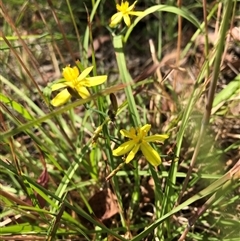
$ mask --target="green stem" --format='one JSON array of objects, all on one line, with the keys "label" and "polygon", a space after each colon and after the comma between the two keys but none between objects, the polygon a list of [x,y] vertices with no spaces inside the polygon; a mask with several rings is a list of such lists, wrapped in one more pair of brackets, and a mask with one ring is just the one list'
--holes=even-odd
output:
[{"label": "green stem", "polygon": [[135,126],[137,127],[141,126],[140,118],[137,110],[135,101],[132,90],[132,86],[133,82],[131,77],[127,69],[125,57],[123,50],[123,38],[120,34],[120,36],[115,36],[113,39],[113,44],[115,49],[117,61],[119,69],[120,76],[122,80],[122,82],[126,84],[125,92],[127,97],[129,107],[132,120]]}]

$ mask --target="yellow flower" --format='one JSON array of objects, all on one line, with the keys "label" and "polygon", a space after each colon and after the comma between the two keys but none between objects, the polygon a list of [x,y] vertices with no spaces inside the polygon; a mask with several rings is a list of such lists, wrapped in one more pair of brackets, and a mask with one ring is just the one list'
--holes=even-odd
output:
[{"label": "yellow flower", "polygon": [[127,163],[129,163],[135,156],[139,149],[140,150],[141,150],[143,155],[144,155],[148,162],[149,162],[154,166],[161,164],[161,159],[159,155],[156,150],[153,149],[149,143],[150,142],[159,142],[163,143],[166,138],[170,137],[166,134],[161,135],[159,134],[147,136],[147,134],[149,131],[151,127],[151,125],[147,124],[142,127],[138,128],[131,128],[130,131],[125,130],[121,130],[120,132],[123,136],[132,139],[128,141],[119,146],[117,149],[113,150],[113,155],[116,156],[120,156],[125,154],[129,152],[129,153],[125,161]]},{"label": "yellow flower", "polygon": [[116,7],[118,11],[118,13],[114,14],[111,18],[110,27],[114,27],[119,23],[120,23],[123,17],[125,24],[129,27],[131,23],[131,21],[129,15],[132,15],[139,16],[143,14],[143,12],[139,11],[133,11],[134,7],[137,2],[136,0],[130,7],[128,1],[123,2],[122,0],[121,5],[117,4]]},{"label": "yellow flower", "polygon": [[54,106],[59,106],[67,102],[72,95],[81,96],[79,97],[86,98],[90,96],[90,94],[86,87],[96,86],[97,85],[101,84],[106,81],[107,77],[106,75],[99,76],[93,77],[87,77],[92,70],[93,66],[86,68],[80,75],[79,70],[76,66],[74,67],[66,66],[68,67],[63,68],[63,73],[62,73],[65,80],[65,81],[66,82],[53,84],[51,88],[53,92],[54,91],[57,90],[61,88],[65,88],[50,102]]}]

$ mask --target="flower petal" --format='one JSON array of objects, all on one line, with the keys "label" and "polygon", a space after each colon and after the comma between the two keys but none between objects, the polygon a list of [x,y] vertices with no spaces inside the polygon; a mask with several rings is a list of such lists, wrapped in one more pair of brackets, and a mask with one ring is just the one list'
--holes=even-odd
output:
[{"label": "flower petal", "polygon": [[[123,1],[121,5],[122,9],[121,8],[122,12],[124,10],[128,10],[129,6],[129,2],[127,1],[124,2]],[[131,6],[130,5],[130,7],[131,7]]]},{"label": "flower petal", "polygon": [[65,89],[58,94],[56,96],[51,102],[52,105],[56,107],[61,105],[67,102],[71,96],[69,92],[68,93],[67,89]]},{"label": "flower petal", "polygon": [[93,68],[93,66],[91,66],[89,67],[84,70],[83,71],[77,79],[79,82],[85,79],[89,74],[92,70]]},{"label": "flower petal", "polygon": [[117,10],[120,11],[121,11],[121,5],[117,4],[116,7]]},{"label": "flower petal", "polygon": [[165,134],[159,135],[161,134],[154,134],[156,135],[152,135],[150,136],[144,137],[144,140],[147,142],[164,142],[168,137],[169,139],[169,135]]},{"label": "flower petal", "polygon": [[121,12],[119,12],[115,14],[111,17],[111,21],[109,25],[110,27],[114,27],[120,22],[121,22],[123,15]]},{"label": "flower petal", "polygon": [[122,9],[122,6],[117,3],[116,8],[120,13]]},{"label": "flower petal", "polygon": [[54,91],[59,89],[62,88],[66,87],[66,83],[55,83],[57,84],[53,84],[51,87],[51,90]]},{"label": "flower petal", "polygon": [[117,148],[112,151],[114,152],[112,152],[114,156],[119,156],[123,155],[132,150],[135,144],[136,143],[132,140],[125,142],[122,144]]},{"label": "flower petal", "polygon": [[75,65],[72,69],[70,66],[66,66],[68,67],[63,68],[63,72],[62,74],[66,81],[72,81],[76,79],[77,79],[77,78],[79,75],[79,71],[77,67]]},{"label": "flower petal", "polygon": [[128,14],[124,14],[123,16],[125,24],[129,27],[131,23],[131,22],[130,18]]},{"label": "flower petal", "polygon": [[156,150],[155,150],[146,142],[142,142],[141,147],[140,147],[142,152],[146,159],[150,164],[154,166],[159,166],[157,165],[161,164],[161,159],[159,155]]},{"label": "flower petal", "polygon": [[140,128],[142,132],[143,131],[146,133],[148,133],[151,128],[151,125],[150,124],[146,124]]},{"label": "flower petal", "polygon": [[89,97],[90,95],[90,94],[86,87],[80,85],[75,88],[79,95],[84,99]]},{"label": "flower petal", "polygon": [[103,83],[107,80],[107,75],[101,75],[103,76],[98,76],[85,78],[85,79],[81,81],[81,85],[88,87],[99,85]]},{"label": "flower petal", "polygon": [[134,8],[136,3],[138,2],[136,0],[132,5],[128,7],[128,11],[134,10],[132,9]]},{"label": "flower petal", "polygon": [[131,11],[127,13],[130,15],[139,16],[145,15],[144,14],[144,12],[142,11]]},{"label": "flower petal", "polygon": [[72,88],[73,90],[75,87],[74,82],[72,81],[69,81],[65,82],[65,85]]},{"label": "flower petal", "polygon": [[136,144],[138,145],[135,145],[133,149],[131,150],[126,159],[125,162],[128,163],[134,158],[140,147],[140,144]]},{"label": "flower petal", "polygon": [[131,131],[128,131],[124,129],[120,130],[121,135],[123,135],[125,137],[132,139],[136,137],[136,133],[135,128],[132,127],[130,130]]}]

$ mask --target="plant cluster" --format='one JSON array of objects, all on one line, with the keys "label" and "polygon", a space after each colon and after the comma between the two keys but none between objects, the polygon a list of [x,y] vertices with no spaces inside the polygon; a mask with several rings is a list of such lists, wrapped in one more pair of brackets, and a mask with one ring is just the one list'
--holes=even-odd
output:
[{"label": "plant cluster", "polygon": [[[11,1],[7,3],[0,2],[2,16],[1,27],[0,48],[3,67],[0,71],[1,86],[0,101],[0,142],[1,153],[0,162],[0,240],[130,240],[134,241],[149,240],[239,240],[240,213],[238,209],[240,197],[240,155],[239,126],[240,66],[237,48],[240,44],[240,28],[233,25],[239,4],[234,0],[223,0],[218,2],[196,1],[163,1],[116,1],[95,0],[84,3],[49,1]],[[151,64],[144,63],[143,68],[135,67],[132,73],[130,63],[137,59],[147,63],[146,52],[151,53]],[[220,125],[224,127],[224,118],[231,122],[227,131],[220,131]],[[141,43],[149,39],[149,52]],[[209,31],[210,25],[216,22],[214,33]],[[177,42],[174,54],[170,42]],[[200,8],[203,13],[201,19],[196,17]],[[104,35],[97,32],[104,28]]]}]

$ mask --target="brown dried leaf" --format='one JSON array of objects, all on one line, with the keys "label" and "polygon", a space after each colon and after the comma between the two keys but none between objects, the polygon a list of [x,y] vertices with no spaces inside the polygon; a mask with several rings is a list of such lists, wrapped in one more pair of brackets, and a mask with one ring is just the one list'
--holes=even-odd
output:
[{"label": "brown dried leaf", "polygon": [[[235,115],[236,117],[240,115],[240,102],[235,101],[237,102],[234,103],[230,106],[230,110],[234,117]],[[239,93],[239,97],[240,99],[240,95]]]},{"label": "brown dried leaf", "polygon": [[107,188],[96,193],[90,198],[89,203],[93,211],[97,218],[101,221],[103,221],[110,218],[119,212],[119,208],[117,203],[117,199],[116,197],[109,188]]},{"label": "brown dried leaf", "polygon": [[231,30],[230,34],[231,33],[232,38],[236,41],[240,41],[240,27],[235,27]]},{"label": "brown dried leaf", "polygon": [[[92,44],[94,51],[95,52],[100,49],[101,45],[106,44],[104,43],[111,40],[110,36],[106,35],[102,35],[104,36],[100,36],[95,39],[94,38],[93,45]],[[88,56],[89,59],[92,55],[92,49],[90,45],[88,51]]]},{"label": "brown dried leaf", "polygon": [[141,189],[142,199],[144,203],[148,203],[151,202],[154,198],[154,194],[155,184],[153,178],[150,178],[145,184],[141,186]]}]

